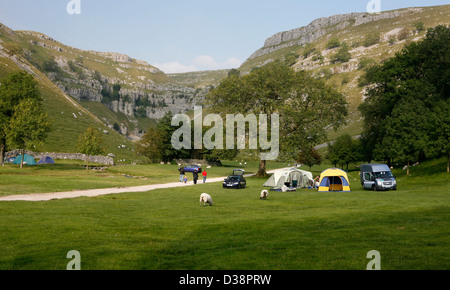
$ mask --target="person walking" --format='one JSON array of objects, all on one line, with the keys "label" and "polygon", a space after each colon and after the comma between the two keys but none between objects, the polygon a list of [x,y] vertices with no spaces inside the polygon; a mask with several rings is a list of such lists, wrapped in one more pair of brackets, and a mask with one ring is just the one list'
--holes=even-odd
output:
[{"label": "person walking", "polygon": [[198,173],[196,169],[193,173],[193,178],[194,184],[197,184],[198,177]]},{"label": "person walking", "polygon": [[185,171],[184,170],[184,166],[183,168],[179,168],[180,176],[180,182],[182,183],[184,180]]},{"label": "person walking", "polygon": [[207,173],[205,169],[202,174],[203,176],[203,183],[206,183],[207,175]]}]

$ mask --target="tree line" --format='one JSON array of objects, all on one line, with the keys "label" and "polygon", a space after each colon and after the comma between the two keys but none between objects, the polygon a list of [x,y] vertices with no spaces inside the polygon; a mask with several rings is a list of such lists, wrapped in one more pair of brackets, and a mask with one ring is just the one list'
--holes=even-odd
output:
[{"label": "tree line", "polygon": [[404,163],[408,167],[414,162],[422,158],[433,158],[443,156],[447,156],[447,172],[450,172],[450,81],[450,27],[441,25],[428,30],[426,38],[418,43],[411,43],[393,57],[383,63],[368,70],[366,77],[370,84],[364,103],[360,105],[359,109],[364,119],[364,129],[360,140],[365,150],[365,160],[385,160],[390,164],[395,161]]},{"label": "tree line", "polygon": [[[43,143],[43,142],[50,130],[51,126],[50,120],[42,105],[43,99],[40,94],[37,83],[33,78],[33,76],[23,71],[20,71],[9,75],[1,80],[0,91],[0,164],[3,165],[6,150],[9,148],[19,148],[24,156],[25,149],[31,149]],[[23,157],[20,166],[22,169],[24,157]]]}]

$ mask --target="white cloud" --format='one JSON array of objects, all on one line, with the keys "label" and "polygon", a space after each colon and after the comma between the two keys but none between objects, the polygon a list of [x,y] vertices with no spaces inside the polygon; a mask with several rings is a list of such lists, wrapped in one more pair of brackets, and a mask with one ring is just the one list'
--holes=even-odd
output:
[{"label": "white cloud", "polygon": [[182,73],[195,71],[199,70],[195,67],[196,66],[190,65],[187,66],[175,61],[174,62],[160,63],[154,64],[154,66],[166,73]]},{"label": "white cloud", "polygon": [[221,66],[220,65],[213,57],[206,55],[200,55],[192,61],[194,65],[195,65],[202,68],[209,69],[216,69]]},{"label": "white cloud", "polygon": [[200,55],[192,60],[190,65],[184,65],[176,61],[157,64],[153,64],[158,68],[166,73],[180,73],[197,71],[208,70],[214,70],[225,69],[238,68],[243,63],[239,59],[232,57],[221,63],[215,60],[212,56],[204,55]]},{"label": "white cloud", "polygon": [[238,68],[243,63],[238,59],[233,57],[221,63],[215,60],[212,56],[204,55],[200,55],[192,61],[193,65],[203,70],[214,70],[223,69]]},{"label": "white cloud", "polygon": [[227,68],[238,68],[242,65],[242,61],[236,58],[232,57],[233,58],[230,58],[226,61],[225,66],[226,64]]}]

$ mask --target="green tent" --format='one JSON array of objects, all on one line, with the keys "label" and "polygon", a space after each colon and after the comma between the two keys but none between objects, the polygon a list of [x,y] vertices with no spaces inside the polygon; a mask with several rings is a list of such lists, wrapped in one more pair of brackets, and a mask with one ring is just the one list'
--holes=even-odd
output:
[{"label": "green tent", "polygon": [[[25,154],[24,157],[24,164],[29,165],[35,165],[37,164],[35,160],[32,156]],[[21,165],[22,155],[18,155],[20,156],[17,156],[14,162],[14,164]]]}]

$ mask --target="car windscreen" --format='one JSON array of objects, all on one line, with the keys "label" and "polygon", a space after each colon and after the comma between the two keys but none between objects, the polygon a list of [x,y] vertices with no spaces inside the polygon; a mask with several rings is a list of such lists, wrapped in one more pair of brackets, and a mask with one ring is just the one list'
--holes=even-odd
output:
[{"label": "car windscreen", "polygon": [[375,179],[376,178],[392,178],[393,176],[391,171],[383,171],[381,172],[374,172]]},{"label": "car windscreen", "polygon": [[237,176],[229,176],[228,179],[230,181],[238,181],[241,179]]}]

